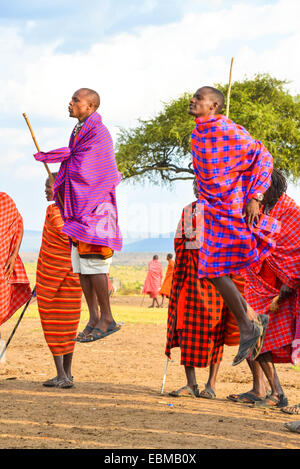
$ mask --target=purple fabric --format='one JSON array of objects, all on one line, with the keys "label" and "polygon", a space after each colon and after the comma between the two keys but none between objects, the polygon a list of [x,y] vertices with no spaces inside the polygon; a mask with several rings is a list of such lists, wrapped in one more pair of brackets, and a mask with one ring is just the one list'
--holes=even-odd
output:
[{"label": "purple fabric", "polygon": [[[122,238],[118,224],[118,216],[115,189],[121,179],[121,175],[117,168],[114,152],[112,139],[99,114],[94,112],[87,119],[75,139],[72,131],[68,147],[62,148],[45,153],[41,152],[34,155],[35,159],[47,163],[53,163],[62,162],[54,186],[54,200],[59,207],[65,224],[62,230],[68,236],[84,242],[99,245],[107,246],[114,250],[122,250]],[[64,206],[61,205],[58,194],[61,196]]]}]

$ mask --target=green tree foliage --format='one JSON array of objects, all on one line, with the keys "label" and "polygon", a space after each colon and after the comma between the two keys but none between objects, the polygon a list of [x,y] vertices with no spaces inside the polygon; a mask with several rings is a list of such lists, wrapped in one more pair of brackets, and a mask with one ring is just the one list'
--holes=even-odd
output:
[{"label": "green tree foliage", "polygon": [[[149,120],[139,120],[139,125],[135,128],[129,130],[121,129],[118,138],[116,148],[116,155],[119,169],[122,173],[124,179],[131,179],[135,181],[147,179],[154,183],[171,183],[176,180],[193,179],[192,160],[190,146],[190,135],[195,124],[193,119],[188,113],[188,107],[191,94],[186,93],[177,99],[165,104],[162,111],[155,117]],[[253,137],[263,142],[274,158],[274,165],[296,180],[300,175],[300,96],[294,97],[285,89],[288,82],[276,79],[266,74],[257,75],[252,79],[246,79],[232,83],[229,118],[247,129]],[[228,85],[216,84],[216,88],[220,89],[226,97]]]}]

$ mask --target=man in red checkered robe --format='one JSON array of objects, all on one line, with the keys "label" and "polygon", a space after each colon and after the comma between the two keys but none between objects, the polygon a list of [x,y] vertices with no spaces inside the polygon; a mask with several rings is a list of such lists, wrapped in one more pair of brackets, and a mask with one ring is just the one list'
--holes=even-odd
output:
[{"label": "man in red checkered robe", "polygon": [[[279,230],[274,236],[277,245],[267,258],[258,267],[249,269],[245,275],[246,283],[245,296],[250,305],[260,314],[268,314],[270,319],[264,340],[264,344],[259,356],[250,366],[253,376],[253,389],[247,393],[228,396],[233,400],[246,403],[255,402],[255,405],[283,407],[288,403],[281,386],[273,363],[296,363],[299,358],[297,351],[300,322],[300,207],[285,193],[287,186],[285,178],[278,170],[274,169],[272,175],[272,184],[265,194],[263,205],[264,211],[279,222]],[[264,380],[264,373],[267,378],[272,391],[266,397],[266,388]],[[275,297],[277,301],[277,307],[270,307]]]},{"label": "man in red checkered robe", "polygon": [[[224,103],[224,96],[219,90],[206,86],[197,90],[190,102],[189,113],[194,116],[196,125],[191,136],[191,146],[194,170],[198,183],[199,196],[198,203],[204,212],[204,226],[199,253],[198,276],[209,280],[214,285],[233,314],[238,324],[240,335],[240,344],[238,352],[232,363],[237,365],[250,355],[254,358],[258,355],[269,316],[259,315],[257,321],[251,321],[247,314],[247,305],[232,281],[231,275],[243,275],[243,270],[258,261],[258,244],[264,245],[259,257],[266,256],[273,243],[270,233],[276,230],[276,222],[271,223],[267,216],[259,217],[259,203],[270,184],[273,162],[273,158],[261,142],[256,140],[243,128],[221,114]],[[255,232],[260,225],[259,235]],[[256,221],[256,228],[252,226]]]},{"label": "man in red checkered robe", "polygon": [[23,222],[21,217],[13,200],[5,192],[0,192],[0,238],[1,242],[0,249],[0,325],[6,321],[23,305],[31,298],[31,292],[29,283],[23,263],[19,255],[19,250],[23,235]]},{"label": "man in red checkered robe", "polygon": [[[209,398],[215,397],[216,378],[223,355],[224,344],[232,346],[239,344],[239,331],[234,317],[223,302],[222,298],[213,285],[206,279],[198,277],[198,269],[200,237],[203,226],[203,214],[197,210],[197,202],[195,201],[184,208],[177,230],[174,241],[174,247],[176,255],[170,300],[168,311],[167,343],[165,353],[170,358],[172,348],[179,346],[181,351],[181,364],[184,365],[187,379],[187,385],[170,393],[171,396],[178,397],[186,395]],[[204,389],[199,393],[198,386],[196,380],[195,367],[202,367],[210,367],[209,379]],[[244,280],[236,275],[233,279],[239,291],[243,293]],[[194,183],[194,191],[197,198],[197,184]]]}]

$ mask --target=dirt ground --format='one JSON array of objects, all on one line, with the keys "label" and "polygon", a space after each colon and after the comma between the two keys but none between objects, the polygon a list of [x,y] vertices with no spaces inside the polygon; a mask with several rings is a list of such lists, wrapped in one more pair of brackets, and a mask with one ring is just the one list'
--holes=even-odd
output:
[{"label": "dirt ground", "polygon": [[[300,435],[291,433],[284,428],[284,422],[296,420],[296,417],[284,414],[279,410],[255,409],[248,405],[233,403],[226,399],[227,394],[250,390],[251,381],[246,362],[234,368],[230,365],[237,348],[226,348],[218,380],[217,399],[170,398],[167,393],[185,384],[183,368],[179,365],[179,351],[175,348],[169,365],[164,394],[160,394],[165,362],[164,350],[166,325],[124,324],[120,331],[103,340],[97,341],[92,344],[76,344],[73,368],[75,386],[71,389],[50,389],[42,386],[42,382],[55,375],[52,358],[44,339],[39,320],[25,317],[7,351],[5,364],[0,364],[0,393],[1,405],[0,428],[0,448],[111,449],[173,449],[177,448],[214,449],[236,448],[263,449],[300,449]],[[300,401],[300,375],[289,365],[279,365],[277,370],[291,405]],[[1,328],[3,338],[7,338],[17,319],[13,318]],[[207,379],[208,370],[196,370],[200,389]],[[113,303],[136,302],[141,300],[128,297],[123,299],[114,298]]]}]

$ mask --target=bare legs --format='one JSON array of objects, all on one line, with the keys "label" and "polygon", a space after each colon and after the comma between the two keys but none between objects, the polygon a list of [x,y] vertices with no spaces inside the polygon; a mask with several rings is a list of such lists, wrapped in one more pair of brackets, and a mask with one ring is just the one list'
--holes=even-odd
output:
[{"label": "bare legs", "polygon": [[187,381],[187,385],[191,387],[192,388],[197,384],[195,370],[195,368],[191,366],[185,366],[185,370]]},{"label": "bare legs", "polygon": [[[220,363],[216,363],[209,366],[209,377],[206,386],[206,388],[211,389],[215,392],[217,375],[220,365]],[[189,366],[185,366],[185,371],[187,379],[187,385],[191,387],[196,386],[197,384],[195,371],[195,367]]]},{"label": "bare legs", "polygon": [[71,367],[73,355],[73,352],[65,355],[53,356],[54,362],[56,367],[57,375],[55,378],[50,379],[43,383],[44,386],[49,387],[69,388],[73,387],[73,379],[71,371]]},{"label": "bare legs", "polygon": [[[108,289],[107,274],[95,274],[89,275],[79,274],[80,282],[88,305],[90,317],[88,324],[92,328],[96,327],[104,331],[106,331],[108,327],[113,321],[113,317],[111,312]],[[100,307],[100,313],[99,310],[99,305]]]},{"label": "bare legs", "polygon": [[149,308],[154,308],[155,306],[156,303],[156,307],[160,307],[159,306],[158,298],[156,297],[154,297],[153,300],[152,305],[149,306]]},{"label": "bare legs", "polygon": [[271,352],[266,352],[268,353],[261,354],[257,359],[270,385],[271,389],[271,396],[278,400],[283,396],[284,396],[284,392],[281,386],[275,367],[273,361]]},{"label": "bare legs", "polygon": [[253,323],[250,319],[247,314],[247,304],[245,300],[239,291],[230,277],[224,276],[225,277],[213,278],[208,279],[215,287],[222,297],[227,307],[231,310],[234,315],[239,328],[240,336],[240,343],[244,343],[253,338],[254,329],[253,327]]},{"label": "bare legs", "polygon": [[258,360],[253,361],[247,360],[247,362],[251,371],[253,380],[253,386],[251,390],[249,392],[257,397],[264,398],[265,398],[268,389],[267,384],[265,380],[263,369],[262,369]]},{"label": "bare legs", "polygon": [[69,354],[58,356],[53,356],[57,372],[57,376],[58,380],[67,379],[72,380],[71,365],[72,363],[73,353],[69,353]]}]

